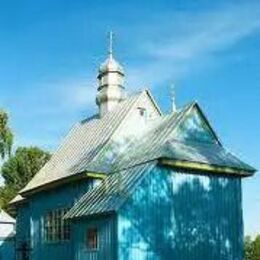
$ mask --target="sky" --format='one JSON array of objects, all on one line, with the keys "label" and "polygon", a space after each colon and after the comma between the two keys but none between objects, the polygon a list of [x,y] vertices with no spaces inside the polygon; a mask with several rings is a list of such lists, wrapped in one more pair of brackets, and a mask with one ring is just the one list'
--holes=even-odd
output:
[{"label": "sky", "polygon": [[[98,68],[107,56],[108,33],[111,29],[114,33],[114,56],[124,67],[126,74],[126,87],[129,92],[149,88],[165,113],[170,110],[170,85],[175,84],[177,106],[181,106],[193,100],[197,100],[224,144],[228,149],[256,168],[260,170],[260,47],[260,2],[252,0],[243,1],[237,0],[184,0],[103,1],[63,0],[16,0],[0,1],[0,107],[9,112],[12,129],[15,135],[15,147],[35,145],[53,151],[75,122],[85,118],[96,112],[95,97],[97,89],[96,77]],[[260,232],[260,174],[243,180],[243,202],[245,233],[252,235]]]}]

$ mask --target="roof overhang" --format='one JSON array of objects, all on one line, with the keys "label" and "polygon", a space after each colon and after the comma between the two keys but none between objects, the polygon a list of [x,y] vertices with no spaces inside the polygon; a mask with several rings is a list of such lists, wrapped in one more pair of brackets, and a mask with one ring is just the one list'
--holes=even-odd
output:
[{"label": "roof overhang", "polygon": [[215,174],[220,175],[242,177],[247,177],[252,176],[255,172],[255,170],[249,171],[242,169],[240,169],[224,166],[207,164],[205,163],[186,161],[178,160],[166,158],[162,158],[158,160],[161,165],[162,165],[179,169],[186,170],[190,170],[195,172],[197,171],[201,171],[207,173]]},{"label": "roof overhang", "polygon": [[39,186],[33,189],[27,191],[21,192],[20,193],[23,197],[27,197],[39,192],[47,190],[56,188],[65,184],[67,184],[76,181],[89,178],[90,179],[104,179],[106,176],[107,175],[103,173],[87,172],[83,172],[73,175],[69,176],[65,178],[59,179],[50,183],[48,183],[44,185]]},{"label": "roof overhang", "polygon": [[25,203],[26,201],[26,199],[19,194],[9,202],[8,205],[10,207]]},{"label": "roof overhang", "polygon": [[107,211],[93,214],[85,215],[76,216],[72,217],[70,216],[69,212],[65,214],[64,219],[68,219],[76,221],[80,219],[95,219],[95,220],[100,217],[107,217],[115,214],[116,212],[116,210],[111,210]]}]

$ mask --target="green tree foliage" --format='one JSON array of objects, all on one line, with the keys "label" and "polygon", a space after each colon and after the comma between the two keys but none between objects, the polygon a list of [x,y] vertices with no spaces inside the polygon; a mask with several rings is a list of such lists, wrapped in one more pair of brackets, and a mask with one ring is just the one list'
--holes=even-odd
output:
[{"label": "green tree foliage", "polygon": [[8,125],[8,117],[7,113],[1,110],[0,111],[0,155],[2,159],[4,159],[6,155],[10,155],[13,142],[13,135]]},{"label": "green tree foliage", "polygon": [[246,236],[244,242],[244,248],[245,260],[252,260],[252,249],[253,249],[252,245],[252,241],[250,236]]},{"label": "green tree foliage", "polygon": [[1,172],[2,176],[4,180],[5,186],[1,188],[0,192],[1,204],[0,206],[5,207],[10,200],[15,197],[19,190],[21,190],[32,178],[43,166],[50,158],[50,154],[48,152],[44,151],[37,147],[19,147],[16,151],[14,155],[10,156],[10,158],[2,165]]},{"label": "green tree foliage", "polygon": [[250,240],[252,239],[248,236],[245,237],[244,245],[245,255],[245,260],[260,260],[260,235],[259,235],[254,239],[256,240]]},{"label": "green tree foliage", "polygon": [[260,236],[259,234],[253,242],[253,247],[252,252],[253,250],[252,254],[253,256],[253,260],[260,260]]}]

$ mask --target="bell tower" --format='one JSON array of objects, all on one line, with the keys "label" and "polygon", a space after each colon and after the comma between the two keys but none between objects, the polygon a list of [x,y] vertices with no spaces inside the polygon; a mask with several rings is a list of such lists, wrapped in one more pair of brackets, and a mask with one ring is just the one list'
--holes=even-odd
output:
[{"label": "bell tower", "polygon": [[100,67],[98,73],[97,80],[98,78],[98,92],[96,98],[96,103],[99,108],[99,114],[101,118],[108,112],[112,111],[117,105],[121,101],[125,98],[124,79],[124,71],[121,65],[114,59],[113,54],[113,34],[111,31],[109,37],[109,42],[108,57],[105,61]]}]

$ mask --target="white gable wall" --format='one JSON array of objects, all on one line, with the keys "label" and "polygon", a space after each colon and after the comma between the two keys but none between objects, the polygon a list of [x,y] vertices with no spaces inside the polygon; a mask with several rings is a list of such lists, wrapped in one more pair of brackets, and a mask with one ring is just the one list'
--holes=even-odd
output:
[{"label": "white gable wall", "polygon": [[[116,131],[111,139],[112,140],[116,142],[123,142],[127,139],[128,140],[143,134],[144,131],[149,128],[149,124],[157,118],[159,118],[161,115],[156,105],[149,95],[145,90],[140,97],[139,98],[139,99],[131,109],[126,117],[123,121],[119,128]],[[143,109],[143,113],[142,115],[142,111]]]}]

